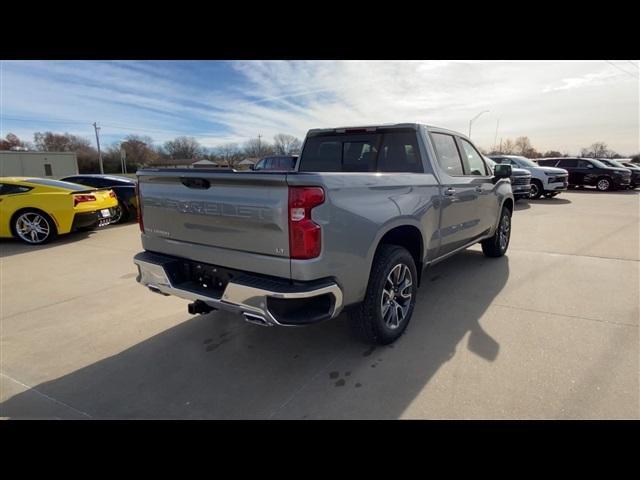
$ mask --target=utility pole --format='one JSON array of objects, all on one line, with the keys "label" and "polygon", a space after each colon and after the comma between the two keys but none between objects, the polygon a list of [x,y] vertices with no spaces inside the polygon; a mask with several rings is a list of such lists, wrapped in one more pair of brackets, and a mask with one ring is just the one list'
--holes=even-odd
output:
[{"label": "utility pole", "polygon": [[125,174],[127,173],[126,160],[126,151],[125,149],[121,149],[121,159],[122,173]]},{"label": "utility pole", "polygon": [[258,135],[258,157],[261,157],[261,137],[262,137],[259,133]]},{"label": "utility pole", "polygon": [[494,150],[497,146],[497,137],[499,122],[500,118],[498,118],[496,126],[496,130],[494,140]]},{"label": "utility pole", "polygon": [[101,154],[98,131],[101,127],[98,127],[96,122],[93,123],[93,124],[95,131],[97,145],[99,160],[100,174],[104,174],[103,162]]}]

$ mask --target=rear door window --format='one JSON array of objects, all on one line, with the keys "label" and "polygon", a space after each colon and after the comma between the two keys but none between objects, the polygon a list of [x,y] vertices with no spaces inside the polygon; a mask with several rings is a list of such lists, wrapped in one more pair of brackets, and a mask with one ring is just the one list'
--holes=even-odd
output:
[{"label": "rear door window", "polygon": [[404,172],[423,173],[423,168],[418,151],[417,138],[415,133],[386,134],[378,155],[378,165],[377,170],[381,172]]},{"label": "rear door window", "polygon": [[578,168],[583,169],[593,168],[593,164],[591,164],[591,162],[584,160],[579,160],[578,163]]},{"label": "rear door window", "polygon": [[577,160],[575,159],[563,159],[559,161],[558,166],[558,167],[565,168],[576,168],[577,166]]},{"label": "rear door window", "polygon": [[437,156],[437,160],[441,168],[448,174],[452,176],[463,176],[464,172],[460,155],[453,135],[432,132],[432,137]]}]

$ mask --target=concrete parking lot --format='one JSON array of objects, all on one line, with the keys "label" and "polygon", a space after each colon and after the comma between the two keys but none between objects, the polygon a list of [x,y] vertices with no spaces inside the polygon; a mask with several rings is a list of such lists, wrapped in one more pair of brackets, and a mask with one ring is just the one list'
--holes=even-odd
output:
[{"label": "concrete parking lot", "polygon": [[132,256],[141,249],[137,224],[109,227],[93,233],[70,235],[44,247],[28,247],[14,241],[1,241],[1,333],[0,416],[5,418],[276,419],[480,419],[545,419],[640,418],[639,280],[640,191],[602,193],[591,190],[576,190],[552,199],[517,203],[508,256],[489,260],[475,247],[426,271],[408,333],[392,346],[373,348],[352,339],[343,317],[307,328],[267,328],[244,323],[238,316],[217,312],[195,318],[186,312],[187,301],[153,294],[136,283]]}]

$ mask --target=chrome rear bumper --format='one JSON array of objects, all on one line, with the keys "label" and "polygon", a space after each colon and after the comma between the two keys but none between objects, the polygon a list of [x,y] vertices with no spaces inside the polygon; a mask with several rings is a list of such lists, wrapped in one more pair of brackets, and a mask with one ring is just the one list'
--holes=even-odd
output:
[{"label": "chrome rear bumper", "polygon": [[185,289],[173,284],[163,262],[155,260],[161,256],[142,252],[134,257],[134,262],[137,266],[139,271],[137,281],[154,292],[166,295],[172,295],[192,301],[200,301],[214,308],[241,314],[250,322],[270,326],[276,325],[289,326],[311,323],[316,321],[295,323],[288,322],[269,309],[268,299],[300,300],[307,299],[312,300],[328,294],[332,299],[326,315],[319,317],[318,321],[336,317],[342,309],[343,303],[342,292],[338,285],[332,282],[319,286],[299,287],[295,289],[289,288],[274,288],[268,289],[232,281],[228,282],[220,298],[191,290]]}]

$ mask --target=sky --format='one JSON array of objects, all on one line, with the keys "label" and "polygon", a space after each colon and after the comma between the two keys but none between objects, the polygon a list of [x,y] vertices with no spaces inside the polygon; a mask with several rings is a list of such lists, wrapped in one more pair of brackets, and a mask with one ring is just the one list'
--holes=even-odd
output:
[{"label": "sky", "polygon": [[289,133],[302,139],[308,129],[383,123],[417,122],[443,127],[469,134],[469,120],[487,109],[472,125],[471,138],[480,147],[490,149],[502,139],[527,136],[538,151],[554,150],[574,154],[597,141],[603,141],[612,149],[624,155],[640,152],[639,116],[640,70],[639,61],[237,61],[0,61],[0,137],[13,132],[23,140],[32,141],[35,131],[69,132],[96,141],[92,123],[99,123],[101,145],[109,145],[130,134],[148,135],[157,145],[180,135],[193,136],[207,148],[232,141],[240,143],[260,135],[269,141],[277,133]]}]

